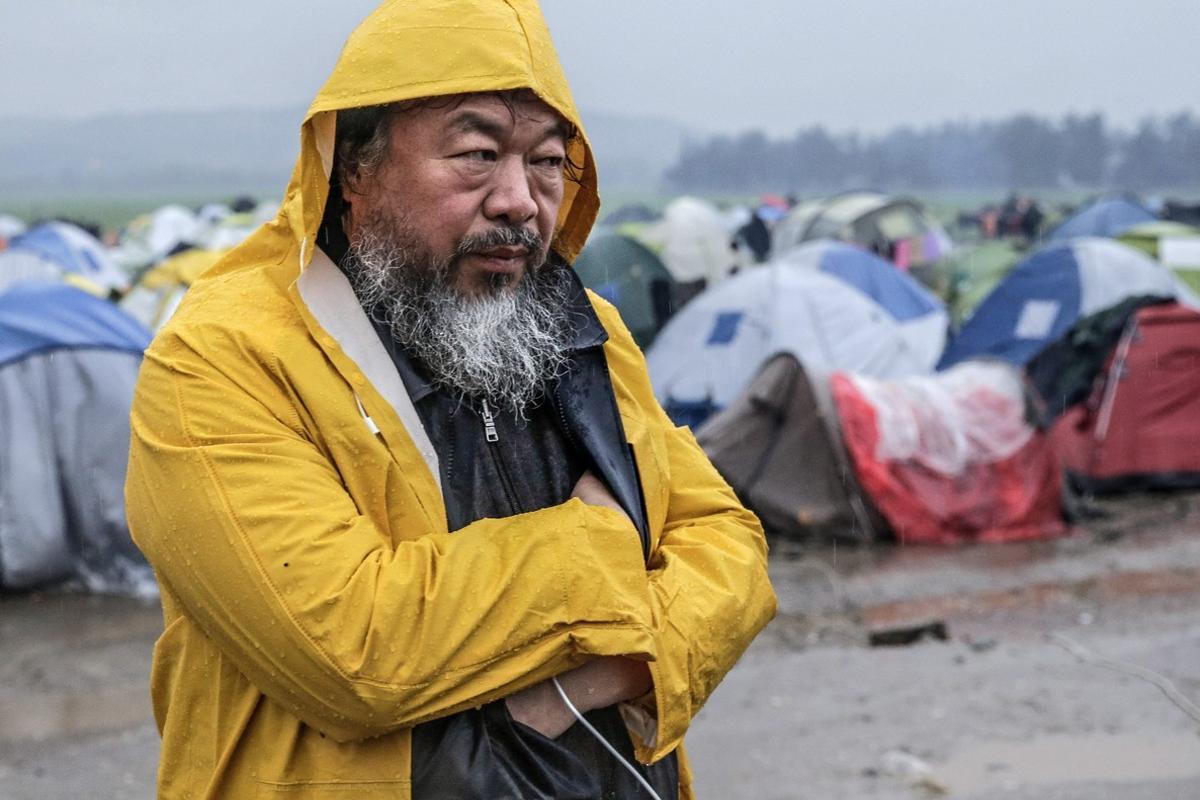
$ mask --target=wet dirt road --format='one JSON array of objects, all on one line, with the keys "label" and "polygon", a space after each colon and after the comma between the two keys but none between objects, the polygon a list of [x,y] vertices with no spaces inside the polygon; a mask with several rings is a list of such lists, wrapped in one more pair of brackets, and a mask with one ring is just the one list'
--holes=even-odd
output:
[{"label": "wet dirt road", "polygon": [[[701,713],[689,738],[701,798],[869,798],[883,800],[934,797],[1033,800],[1172,800],[1200,797],[1200,724],[1147,680],[1094,663],[1101,657],[1148,669],[1169,680],[1183,703],[1200,704],[1200,498],[1138,498],[1109,505],[1112,515],[1059,542],[954,550],[920,550],[775,547],[771,563],[782,611]],[[0,599],[0,799],[151,798],[158,745],[148,702],[149,656],[161,623],[157,606],[128,600],[47,595]],[[943,621],[948,638],[898,647],[870,647],[869,633],[932,621]]]}]

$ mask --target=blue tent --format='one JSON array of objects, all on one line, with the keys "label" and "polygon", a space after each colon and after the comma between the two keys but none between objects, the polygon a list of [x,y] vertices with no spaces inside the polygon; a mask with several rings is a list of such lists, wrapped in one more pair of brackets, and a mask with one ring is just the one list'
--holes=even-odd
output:
[{"label": "blue tent", "polygon": [[804,244],[787,252],[779,258],[782,263],[816,269],[853,286],[871,298],[886,310],[899,322],[905,322],[932,314],[946,315],[946,309],[941,301],[913,278],[878,256],[859,247],[831,240],[822,240]]},{"label": "blue tent", "polygon": [[1082,318],[1117,305],[1127,298],[1143,296],[1173,297],[1189,305],[1200,303],[1172,272],[1139,251],[1111,239],[1083,238],[1046,246],[1021,262],[980,304],[956,337],[949,342],[938,366],[939,371],[970,358],[997,358],[1018,365],[1026,364],[1047,345],[1056,340]]},{"label": "blue tent", "polygon": [[143,351],[151,339],[149,332],[117,307],[68,284],[27,281],[0,294],[0,472],[0,591],[21,591],[65,584],[97,591],[150,596],[156,591],[151,570],[130,539],[125,520],[123,489],[129,446],[129,411]]},{"label": "blue tent", "polygon": [[37,258],[52,265],[63,272],[79,275],[104,290],[123,290],[128,288],[128,278],[116,265],[102,244],[90,234],[78,226],[64,222],[54,221],[41,224],[15,237],[9,242],[8,253],[16,254],[23,253]]},{"label": "blue tent", "polygon": [[0,365],[43,351],[62,348],[96,348],[141,353],[150,342],[151,333],[126,313],[113,304],[67,284],[29,281],[15,285],[0,295]]},{"label": "blue tent", "polygon": [[1126,197],[1109,197],[1096,200],[1078,211],[1061,223],[1046,236],[1049,242],[1061,242],[1072,238],[1089,236],[1100,237],[1115,237],[1141,223],[1154,221],[1158,218],[1149,210],[1139,203]]}]

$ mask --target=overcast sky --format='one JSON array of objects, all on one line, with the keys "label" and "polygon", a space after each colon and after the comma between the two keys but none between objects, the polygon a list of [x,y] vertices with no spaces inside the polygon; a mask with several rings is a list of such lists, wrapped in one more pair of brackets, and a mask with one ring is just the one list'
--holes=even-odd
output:
[{"label": "overcast sky", "polygon": [[[1187,0],[826,0],[543,0],[543,6],[577,101],[584,110],[657,115],[703,130],[734,131],[757,127],[781,134],[818,122],[836,130],[880,131],[897,125],[999,117],[1026,110],[1055,116],[1071,111],[1103,111],[1117,124],[1128,125],[1145,115],[1200,109],[1200,1]],[[346,35],[375,4],[375,0],[35,0],[0,0],[0,111],[1,115],[78,116],[117,112],[267,106],[274,108],[307,105],[332,65]]]}]

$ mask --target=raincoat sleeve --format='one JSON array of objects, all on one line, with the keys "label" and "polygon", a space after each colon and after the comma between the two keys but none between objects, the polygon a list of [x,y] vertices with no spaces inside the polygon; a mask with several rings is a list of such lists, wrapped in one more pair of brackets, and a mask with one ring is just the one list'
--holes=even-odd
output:
[{"label": "raincoat sleeve", "polygon": [[626,710],[639,760],[649,764],[672,752],[680,743],[690,723],[714,689],[776,612],[776,599],[767,574],[767,543],[757,516],[746,510],[703,452],[688,428],[673,425],[653,395],[643,356],[612,307],[600,300],[597,305],[611,338],[607,353],[611,369],[665,442],[666,516],[648,564],[655,643],[658,659],[649,665],[654,683],[653,696]]},{"label": "raincoat sleeve", "polygon": [[162,585],[213,643],[260,691],[321,732],[341,741],[375,736],[497,699],[599,655],[624,655],[649,661],[655,655],[649,594],[638,536],[624,515],[577,501],[506,519],[482,520],[455,533],[409,531],[398,545],[357,509],[322,441],[305,432],[286,384],[266,354],[240,351],[212,330],[160,336],[146,354],[132,413],[133,438],[126,493],[131,532],[155,568]]}]

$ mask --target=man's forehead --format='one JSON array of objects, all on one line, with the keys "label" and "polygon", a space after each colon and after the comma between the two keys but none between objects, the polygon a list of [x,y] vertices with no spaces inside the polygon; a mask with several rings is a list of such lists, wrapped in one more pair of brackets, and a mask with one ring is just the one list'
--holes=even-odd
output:
[{"label": "man's forehead", "polygon": [[450,132],[467,132],[480,131],[486,133],[504,134],[518,123],[531,125],[547,135],[560,135],[564,140],[568,138],[572,126],[554,109],[531,92],[514,93],[485,93],[465,95],[454,102],[435,108],[438,112],[439,122]]}]

